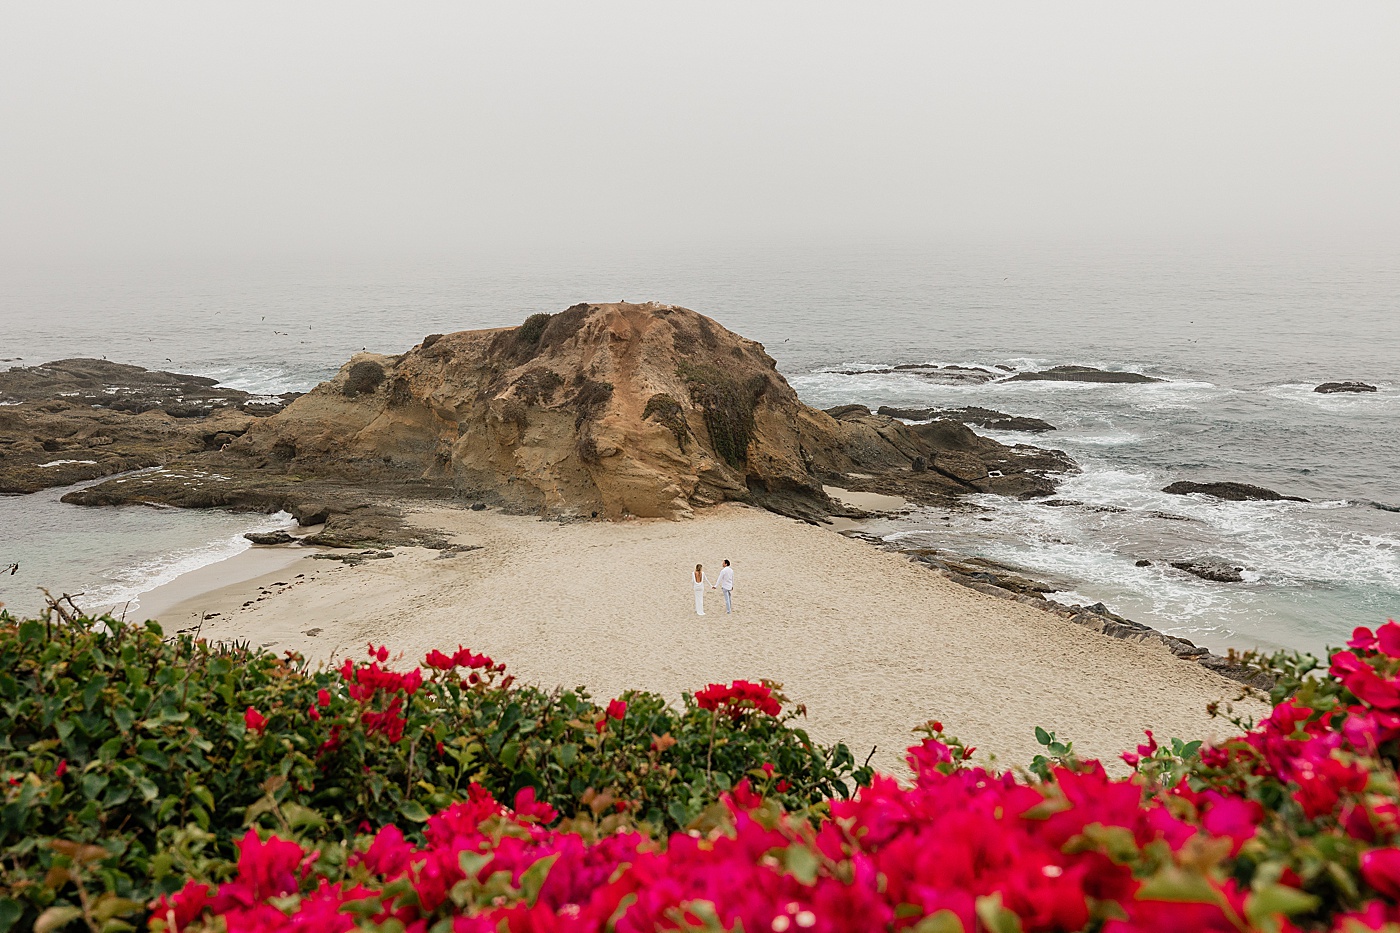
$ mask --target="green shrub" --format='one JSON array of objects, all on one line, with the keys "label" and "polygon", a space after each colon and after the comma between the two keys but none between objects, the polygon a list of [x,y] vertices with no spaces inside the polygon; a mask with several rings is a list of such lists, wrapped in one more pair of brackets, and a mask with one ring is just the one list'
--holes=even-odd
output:
[{"label": "green shrub", "polygon": [[666,830],[687,824],[749,770],[771,761],[792,783],[781,799],[792,808],[810,807],[868,777],[844,746],[818,747],[792,722],[797,715],[725,717],[699,708],[690,695],[677,710],[655,694],[627,693],[623,718],[611,717],[582,690],[548,690],[514,683],[501,666],[475,655],[471,672],[425,668],[404,675],[383,669],[378,661],[334,670],[310,670],[299,658],[163,635],[159,625],[83,619],[72,625],[0,615],[0,931],[29,928],[42,909],[79,903],[80,895],[119,915],[179,886],[188,876],[217,881],[230,873],[237,841],[251,824],[333,842],[349,839],[361,824],[397,823],[412,839],[427,815],[465,797],[473,781],[505,800],[527,786],[567,817],[606,793],[630,820]]},{"label": "green shrub", "polygon": [[537,313],[529,316],[520,326],[517,333],[517,337],[521,344],[531,347],[538,346],[545,329],[554,315],[547,313]]},{"label": "green shrub", "polygon": [[681,363],[677,374],[686,382],[692,401],[701,408],[712,447],[719,456],[735,468],[741,468],[746,464],[747,452],[754,425],[756,404],[767,387],[767,380],[760,375],[741,382],[716,367]]},{"label": "green shrub", "polygon": [[650,397],[644,409],[643,418],[655,420],[670,430],[675,437],[681,452],[685,451],[690,432],[689,425],[685,418],[684,411],[679,402],[670,394],[660,393]]}]

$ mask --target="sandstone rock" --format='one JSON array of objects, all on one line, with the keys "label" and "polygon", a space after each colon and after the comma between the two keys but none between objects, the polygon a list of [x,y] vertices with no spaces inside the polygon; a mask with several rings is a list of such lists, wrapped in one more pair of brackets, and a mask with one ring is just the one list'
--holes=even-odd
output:
[{"label": "sandstone rock", "polygon": [[1319,385],[1313,389],[1315,393],[1331,394],[1338,393],[1371,393],[1379,391],[1376,386],[1356,381],[1347,381],[1345,382],[1330,382]]},{"label": "sandstone rock", "polygon": [[1178,481],[1163,488],[1163,492],[1177,495],[1202,494],[1229,501],[1287,501],[1308,502],[1303,498],[1284,495],[1266,488],[1249,484],[1230,482],[1200,483],[1185,481]]}]

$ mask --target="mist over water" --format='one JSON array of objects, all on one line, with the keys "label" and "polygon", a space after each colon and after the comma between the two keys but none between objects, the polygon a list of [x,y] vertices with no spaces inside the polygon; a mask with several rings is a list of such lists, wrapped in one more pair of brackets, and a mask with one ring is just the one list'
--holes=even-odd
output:
[{"label": "mist over water", "polygon": [[[1047,419],[1060,430],[1044,435],[996,434],[997,439],[1063,448],[1084,467],[1059,494],[1083,505],[1059,507],[980,496],[963,511],[923,511],[878,527],[898,540],[995,558],[1057,583],[1071,602],[1103,602],[1125,615],[1209,645],[1320,647],[1343,640],[1350,627],[1400,615],[1400,514],[1378,506],[1400,507],[1400,373],[1400,250],[1387,243],[1356,249],[1107,249],[831,243],[803,246],[551,254],[549,258],[481,254],[450,259],[192,264],[115,270],[7,269],[0,280],[0,311],[9,366],[87,355],[218,378],[230,386],[271,393],[312,387],[360,349],[399,353],[429,333],[517,324],[532,312],[560,310],[579,301],[654,300],[690,307],[765,345],[804,400],[813,405],[982,406]],[[77,567],[66,555],[83,529],[102,529],[82,571],[91,582],[118,587],[133,574],[159,577],[173,552],[215,555],[250,517],[181,514],[184,538],[155,527],[149,514],[118,528],[108,511],[62,506],[51,492],[0,501],[0,522],[25,530],[0,556],[60,577]],[[1019,382],[947,387],[907,373],[844,375],[836,372],[926,362],[1034,368],[1070,363],[1143,372],[1168,381],[1140,386]],[[1162,494],[1160,488],[1177,479],[1247,481],[1313,500],[1309,503],[1231,503]],[[1208,583],[1166,566],[1170,559],[1216,557],[1246,567],[1245,584]],[[1380,386],[1376,394],[1327,396],[1311,392],[1319,382],[1354,379]],[[18,578],[5,577],[0,596],[14,607]]]}]

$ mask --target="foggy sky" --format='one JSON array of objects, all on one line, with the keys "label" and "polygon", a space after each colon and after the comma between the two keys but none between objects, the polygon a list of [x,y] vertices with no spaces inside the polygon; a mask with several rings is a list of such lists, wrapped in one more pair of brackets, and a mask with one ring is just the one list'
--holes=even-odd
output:
[{"label": "foggy sky", "polygon": [[180,2],[0,3],[0,261],[18,263],[42,256],[357,250],[448,250],[484,244],[629,243],[882,236],[947,238],[1393,236],[1400,232],[1400,3],[1028,3],[608,2],[528,3]]}]

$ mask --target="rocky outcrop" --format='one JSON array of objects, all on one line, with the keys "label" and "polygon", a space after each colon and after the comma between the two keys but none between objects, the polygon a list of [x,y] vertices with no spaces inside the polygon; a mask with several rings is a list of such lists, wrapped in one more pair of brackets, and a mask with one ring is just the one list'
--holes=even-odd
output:
[{"label": "rocky outcrop", "polygon": [[268,532],[247,532],[242,536],[254,545],[273,546],[291,544],[299,540],[287,532],[279,530]]},{"label": "rocky outcrop", "polygon": [[1055,426],[1041,419],[1031,417],[1010,415],[994,410],[974,406],[948,409],[932,408],[905,408],[882,406],[878,409],[878,414],[905,420],[918,421],[945,419],[994,430],[1033,433],[1042,433],[1057,430]]},{"label": "rocky outcrop", "polygon": [[1228,501],[1287,501],[1308,502],[1305,498],[1285,495],[1264,487],[1243,483],[1229,482],[1200,483],[1185,481],[1178,481],[1161,489],[1165,493],[1177,495],[1201,494]]},{"label": "rocky outcrop", "polygon": [[[919,503],[944,502],[966,493],[990,493],[1021,498],[1033,498],[1053,494],[1060,475],[1077,471],[1077,466],[1064,452],[1025,445],[1007,445],[978,435],[965,425],[952,420],[936,420],[926,424],[905,425],[889,416],[873,414],[865,407],[853,405],[828,410],[846,429],[848,455],[869,475],[845,476],[840,484],[855,491],[894,494]],[[891,450],[912,459],[909,471],[888,455]]]},{"label": "rocky outcrop", "polygon": [[834,374],[852,376],[883,375],[899,373],[918,377],[933,383],[943,385],[975,385],[993,381],[1000,377],[1001,373],[987,368],[956,365],[914,364],[901,364],[896,366],[865,369],[828,370]]},{"label": "rocky outcrop", "polygon": [[196,452],[218,449],[235,441],[256,419],[280,411],[287,399],[254,396],[242,391],[218,387],[212,378],[146,370],[102,360],[68,359],[0,372],[0,443],[0,493],[27,493],[163,463]]},{"label": "rocky outcrop", "polygon": [[1329,394],[1342,393],[1373,393],[1379,391],[1376,386],[1361,382],[1353,381],[1329,382],[1317,386],[1312,390],[1316,393]]},{"label": "rocky outcrop", "polygon": [[1239,583],[1243,581],[1242,573],[1245,568],[1222,560],[1210,558],[1172,561],[1170,566],[1211,582]]},{"label": "rocky outcrop", "polygon": [[[194,484],[144,476],[141,484],[106,483],[74,495],[71,501],[164,501],[179,505],[304,507],[318,498],[330,508],[330,522],[317,538],[337,538],[338,489],[449,497],[560,518],[682,517],[724,500],[740,500],[813,521],[845,509],[825,494],[823,484],[855,488],[894,492],[914,501],[941,501],[970,491],[1041,496],[1054,489],[1053,474],[1075,468],[1064,454],[996,443],[951,420],[913,427],[856,406],[838,416],[804,406],[760,346],[687,309],[655,304],[580,304],[554,315],[534,315],[519,327],[432,335],[402,355],[358,354],[336,376],[272,416],[258,421],[228,447],[166,468],[207,474]],[[917,474],[912,467],[921,459],[929,468]]]},{"label": "rocky outcrop", "polygon": [[1159,382],[1164,380],[1133,372],[1106,371],[1091,367],[1072,365],[1064,365],[1042,371],[1017,373],[1002,381],[1054,381],[1119,384],[1138,384]]}]

